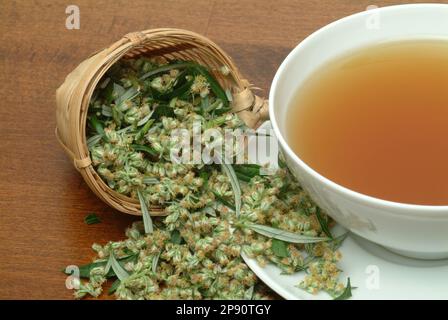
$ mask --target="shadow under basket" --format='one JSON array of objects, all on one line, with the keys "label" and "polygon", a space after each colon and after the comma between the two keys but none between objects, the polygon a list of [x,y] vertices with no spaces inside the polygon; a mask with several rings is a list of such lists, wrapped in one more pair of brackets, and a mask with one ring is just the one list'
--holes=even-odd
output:
[{"label": "shadow under basket", "polygon": [[[229,90],[232,94],[232,111],[237,113],[248,127],[255,129],[268,117],[267,101],[253,94],[249,82],[243,78],[231,59],[223,50],[210,40],[198,34],[185,30],[164,28],[131,33],[106,48],[95,53],[78,65],[66,78],[64,82],[56,91],[56,118],[57,122],[56,136],[61,145],[72,160],[75,167],[95,194],[111,207],[121,212],[136,215],[141,215],[140,203],[135,199],[120,194],[112,189],[102,180],[93,167],[86,141],[86,123],[90,99],[97,84],[109,68],[120,59],[135,58],[140,56],[155,57],[163,57],[169,60],[179,60],[194,61],[200,64],[207,66],[224,89]],[[150,210],[152,215],[156,216],[165,215],[164,208],[151,206]],[[219,70],[223,67],[227,67],[229,74],[224,76]]]}]

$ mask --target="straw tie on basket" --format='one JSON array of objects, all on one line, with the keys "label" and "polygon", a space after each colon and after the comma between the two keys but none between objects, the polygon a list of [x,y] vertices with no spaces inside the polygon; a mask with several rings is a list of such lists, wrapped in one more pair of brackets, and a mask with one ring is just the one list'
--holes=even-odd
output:
[{"label": "straw tie on basket", "polygon": [[145,37],[146,38],[144,34],[141,32],[131,32],[133,33],[129,33],[123,37],[127,39],[134,45],[137,45],[144,41]]},{"label": "straw tie on basket", "polygon": [[261,125],[262,122],[268,118],[268,100],[261,98],[258,96],[253,94],[249,86],[240,92],[233,94],[232,111],[238,114],[243,121],[251,128],[256,128]]},{"label": "straw tie on basket", "polygon": [[73,159],[74,164],[75,168],[79,171],[88,167],[92,164],[90,157],[88,156],[81,159],[77,159],[73,152],[66,146],[65,145],[61,139],[58,132],[58,130],[56,127],[55,131],[55,135],[59,143],[67,154],[68,154],[71,159]]}]

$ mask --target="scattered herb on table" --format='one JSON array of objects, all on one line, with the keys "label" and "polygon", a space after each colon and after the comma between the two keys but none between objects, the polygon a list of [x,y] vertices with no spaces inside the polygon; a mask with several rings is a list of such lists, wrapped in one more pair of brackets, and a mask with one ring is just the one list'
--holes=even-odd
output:
[{"label": "scattered herb on table", "polygon": [[94,224],[100,223],[101,221],[99,217],[94,213],[92,213],[85,216],[84,221],[85,223],[89,225]]}]

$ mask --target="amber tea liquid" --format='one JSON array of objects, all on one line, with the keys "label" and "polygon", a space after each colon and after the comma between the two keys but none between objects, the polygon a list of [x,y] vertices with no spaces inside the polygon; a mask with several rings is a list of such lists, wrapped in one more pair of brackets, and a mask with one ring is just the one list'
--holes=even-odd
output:
[{"label": "amber tea liquid", "polygon": [[408,40],[381,44],[356,50],[327,63],[311,76],[299,89],[289,108],[287,128],[287,139],[294,152],[308,165],[323,176],[349,189],[381,199],[410,204],[433,205],[448,205],[448,40]]}]

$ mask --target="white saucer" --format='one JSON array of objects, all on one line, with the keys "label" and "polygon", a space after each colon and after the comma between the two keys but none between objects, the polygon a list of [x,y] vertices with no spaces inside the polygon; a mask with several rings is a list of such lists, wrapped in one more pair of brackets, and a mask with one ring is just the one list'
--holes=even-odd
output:
[{"label": "white saucer", "polygon": [[[350,277],[352,287],[358,287],[352,291],[352,299],[360,300],[369,299],[383,299],[388,300],[397,299],[401,300],[418,299],[448,299],[448,260],[418,260],[397,255],[382,247],[350,233],[340,248],[342,259],[339,264],[342,270],[341,281],[345,284],[346,278]],[[295,286],[306,276],[304,272],[288,275],[281,274],[281,270],[273,265],[268,265],[263,268],[253,259],[243,256],[247,264],[261,280],[283,298],[293,300],[301,299],[305,300],[314,299],[332,299],[326,292],[314,296]],[[335,234],[341,234],[342,228],[338,226],[334,228]]]},{"label": "white saucer", "polygon": [[[448,299],[448,260],[418,260],[401,256],[362,238],[350,233],[340,248],[342,259],[339,264],[342,271],[341,280],[345,285],[347,277],[350,277],[352,287],[358,287],[352,291],[352,299]],[[273,265],[268,265],[263,268],[254,260],[242,255],[248,265],[263,282],[285,299],[332,299],[326,292],[315,295],[309,294],[296,286],[304,277],[306,273],[302,272],[292,275],[281,275],[281,270]],[[345,230],[337,225],[332,231],[333,235],[344,234]],[[266,120],[257,131],[266,130],[271,128],[270,122]],[[262,164],[268,159],[256,159]],[[275,139],[273,135],[268,138]],[[250,153],[249,156],[256,157]]]}]

